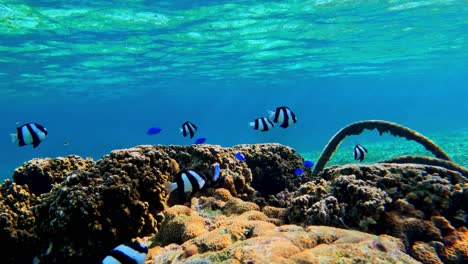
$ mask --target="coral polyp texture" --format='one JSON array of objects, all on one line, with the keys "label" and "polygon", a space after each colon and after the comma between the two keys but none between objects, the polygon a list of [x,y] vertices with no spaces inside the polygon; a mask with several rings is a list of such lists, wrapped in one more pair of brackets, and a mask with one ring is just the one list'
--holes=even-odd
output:
[{"label": "coral polyp texture", "polygon": [[[213,145],[173,146],[141,146],[113,151],[97,161],[74,156],[31,160],[16,170],[12,180],[6,180],[0,187],[0,240],[6,242],[2,256],[6,263],[32,263],[33,259],[42,263],[98,263],[110,250],[121,244],[140,237],[150,247],[146,263],[314,263],[322,261],[333,263],[348,262],[377,263],[462,263],[468,260],[468,181],[464,174],[464,168],[453,163],[437,166],[444,158],[429,162],[404,163],[404,159],[373,164],[333,166],[323,169],[314,177],[310,168],[305,169],[302,177],[295,176],[294,170],[303,164],[304,159],[291,148],[277,144],[254,144],[225,148]],[[188,168],[205,176],[206,184],[197,192],[188,194],[181,198],[167,191],[167,184],[174,181],[176,173]],[[221,170],[219,179],[213,180],[213,166],[219,162]],[[246,157],[241,161],[236,158],[237,151]]]},{"label": "coral polyp texture", "polygon": [[[52,159],[35,159],[26,163],[15,171],[14,181],[8,180],[2,184],[0,221],[2,231],[0,239],[10,242],[11,250],[5,251],[5,258],[12,263],[35,257],[41,261],[48,263],[96,263],[100,257],[120,243],[125,242],[135,237],[142,237],[158,233],[164,218],[164,212],[167,207],[179,202],[167,194],[166,185],[180,169],[189,168],[209,176],[213,174],[211,165],[216,162],[221,163],[222,175],[218,181],[213,182],[211,177],[207,177],[207,187],[200,194],[211,189],[221,187],[226,188],[234,197],[247,201],[263,196],[267,197],[270,193],[256,192],[252,185],[253,174],[264,178],[256,183],[260,185],[275,181],[279,189],[294,188],[296,182],[306,182],[306,178],[298,180],[289,168],[302,163],[303,159],[290,148],[276,144],[271,145],[242,145],[231,148],[222,148],[217,146],[138,146],[133,148],[113,151],[96,162],[75,156]],[[234,154],[241,150],[248,160],[244,163],[236,159]],[[261,171],[268,171],[266,176],[261,175]]]},{"label": "coral polyp texture", "polygon": [[62,182],[69,172],[77,170],[84,170],[92,166],[94,162],[91,158],[84,159],[75,155],[66,157],[39,159],[33,159],[23,164],[23,166],[16,169],[13,175],[13,180],[18,184],[28,186],[31,192],[37,195],[49,192],[51,189],[53,184]]},{"label": "coral polyp texture", "polygon": [[[168,241],[161,240],[164,236],[158,237],[152,243],[157,244],[150,251],[149,263],[213,263],[335,263],[351,261],[363,263],[397,263],[419,263],[404,252],[404,247],[398,239],[385,235],[377,236],[357,231],[347,230],[323,226],[303,226],[278,224],[275,220],[256,210],[250,210],[239,214],[227,215],[223,214],[214,218],[206,216],[207,207],[197,207],[196,211],[186,207],[180,207],[169,212],[171,216],[168,225],[176,224],[181,227],[171,231],[179,238],[179,242],[167,244]],[[200,235],[193,237],[193,227],[196,227]],[[203,221],[202,216],[205,216],[205,226],[199,225],[200,217]],[[197,215],[197,218],[187,218],[187,214],[192,215]],[[180,241],[180,237],[186,237],[184,241]]]}]

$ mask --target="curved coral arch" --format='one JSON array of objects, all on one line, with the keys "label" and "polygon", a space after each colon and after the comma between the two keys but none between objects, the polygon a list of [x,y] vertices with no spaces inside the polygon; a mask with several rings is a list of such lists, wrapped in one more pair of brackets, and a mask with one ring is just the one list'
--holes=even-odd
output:
[{"label": "curved coral arch", "polygon": [[365,120],[363,121],[355,122],[339,130],[330,140],[323,150],[313,170],[313,175],[318,175],[323,169],[341,142],[348,136],[361,134],[365,130],[372,130],[377,129],[381,135],[384,133],[389,133],[394,136],[404,137],[408,140],[414,140],[422,145],[436,157],[443,160],[451,161],[448,155],[438,146],[428,138],[417,132],[401,125],[395,123],[382,120]]}]

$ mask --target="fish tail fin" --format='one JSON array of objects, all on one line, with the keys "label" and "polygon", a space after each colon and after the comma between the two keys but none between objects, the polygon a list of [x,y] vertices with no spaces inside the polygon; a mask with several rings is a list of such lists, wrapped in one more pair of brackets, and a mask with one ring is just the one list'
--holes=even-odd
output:
[{"label": "fish tail fin", "polygon": [[12,143],[16,143],[18,140],[17,134],[15,134],[11,133],[10,136],[11,141]]},{"label": "fish tail fin", "polygon": [[270,119],[274,118],[275,114],[275,112],[270,110],[268,110],[269,117]]},{"label": "fish tail fin", "polygon": [[247,124],[251,127],[254,127],[255,126],[255,122],[250,122]]},{"label": "fish tail fin", "polygon": [[213,181],[217,181],[218,177],[219,179],[220,173],[220,164],[216,162],[216,163],[213,164],[214,169],[213,180]]},{"label": "fish tail fin", "polygon": [[177,189],[177,182],[168,182],[167,184],[166,182],[165,188],[166,186],[166,190],[168,194],[172,193],[173,191]]}]

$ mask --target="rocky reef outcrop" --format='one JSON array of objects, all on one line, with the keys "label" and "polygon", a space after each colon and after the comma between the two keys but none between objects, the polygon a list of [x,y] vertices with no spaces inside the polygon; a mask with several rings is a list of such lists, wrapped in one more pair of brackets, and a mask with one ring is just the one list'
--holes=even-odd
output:
[{"label": "rocky reef outcrop", "polygon": [[435,166],[411,164],[392,164],[380,163],[367,165],[349,165],[329,167],[319,174],[319,178],[303,185],[293,195],[287,218],[291,223],[313,225],[322,224],[359,230],[375,234],[387,234],[400,238],[405,246],[407,252],[413,253],[416,258],[425,263],[429,263],[420,252],[423,248],[428,248],[432,251],[437,252],[436,257],[430,257],[444,263],[460,263],[467,260],[467,248],[459,243],[465,236],[467,229],[468,180],[458,172]]},{"label": "rocky reef outcrop", "polygon": [[[244,211],[238,211],[239,214],[225,214],[230,204],[241,204],[234,197],[216,196],[216,198],[204,197],[193,201],[192,209],[185,206],[174,206],[167,211],[166,225],[173,239],[168,241],[166,234],[156,236],[151,241],[151,248],[147,263],[276,263],[346,263],[350,261],[354,263],[419,263],[404,252],[404,247],[398,239],[386,235],[376,236],[357,231],[347,230],[324,226],[306,226],[288,225],[277,223],[278,219],[272,218],[257,210],[248,210],[246,206]],[[212,213],[212,203],[205,201],[215,199],[225,206],[218,213]],[[227,190],[218,189],[225,195]]]},{"label": "rocky reef outcrop", "polygon": [[62,182],[69,173],[78,170],[85,170],[92,166],[94,162],[91,158],[84,159],[75,155],[71,155],[67,157],[49,158],[42,159],[38,158],[26,162],[20,167],[15,170],[13,176],[13,181],[20,185],[27,185],[30,192],[38,195],[49,192],[54,184]]},{"label": "rocky reef outcrop", "polygon": [[[253,175],[260,177],[256,184],[262,186],[273,179],[280,189],[294,188],[293,182],[306,182],[305,178],[298,180],[290,168],[302,163],[302,158],[290,148],[274,144],[272,145],[241,145],[234,148],[222,148],[218,146],[140,146],[133,148],[113,151],[96,162],[75,156],[63,157],[52,159],[35,159],[26,163],[15,171],[13,182],[8,180],[2,184],[0,208],[3,212],[0,216],[1,240],[10,241],[11,250],[5,251],[4,257],[13,263],[23,263],[23,259],[31,260],[34,256],[44,263],[94,263],[104,254],[118,244],[136,237],[142,237],[158,233],[160,225],[164,220],[164,211],[168,206],[186,201],[179,201],[168,194],[165,186],[180,169],[189,168],[208,176],[207,187],[203,192],[213,188],[223,187],[240,200],[253,200],[257,197],[268,197],[269,193],[266,188],[260,193],[252,187]],[[212,181],[212,164],[216,162],[221,164],[222,174],[217,182]],[[238,161],[233,154],[240,151],[245,155],[246,161]],[[270,178],[258,176],[264,169]]]},{"label": "rocky reef outcrop", "polygon": [[5,263],[31,263],[33,256],[33,252],[35,245],[34,234],[34,230],[36,223],[36,217],[31,208],[40,204],[40,198],[29,192],[28,187],[16,184],[10,180],[6,180],[1,184],[0,191],[0,239],[2,242],[1,257]]},{"label": "rocky reef outcrop", "polygon": [[[30,263],[34,257],[42,263],[96,263],[115,246],[136,237],[146,237],[151,248],[148,263],[197,263],[209,261],[213,263],[260,263],[275,261],[287,263],[314,263],[318,261],[358,261],[376,263],[399,259],[404,263],[461,263],[467,260],[468,248],[467,238],[468,186],[467,180],[460,172],[442,167],[429,165],[386,163],[336,166],[327,168],[314,177],[308,168],[302,177],[295,176],[294,170],[303,164],[303,158],[288,147],[277,144],[254,144],[225,148],[209,145],[179,146],[138,146],[133,148],[113,151],[96,162],[75,156],[30,161],[17,169],[12,180],[6,180],[0,187],[0,240],[7,241],[8,245],[2,256],[9,263]],[[181,169],[192,169],[206,176],[206,184],[202,190],[181,200],[167,193],[166,186]],[[220,163],[221,175],[217,181],[212,180],[214,163]],[[243,162],[235,157],[235,152],[240,152],[247,158]]]}]

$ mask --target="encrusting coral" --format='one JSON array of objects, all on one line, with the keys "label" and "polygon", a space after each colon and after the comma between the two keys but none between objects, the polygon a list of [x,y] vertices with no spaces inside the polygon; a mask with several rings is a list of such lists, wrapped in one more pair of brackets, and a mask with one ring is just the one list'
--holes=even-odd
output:
[{"label": "encrusting coral", "polygon": [[[344,228],[350,228],[377,234],[387,234],[400,238],[409,254],[414,246],[418,251],[418,258],[422,258],[421,250],[431,246],[430,251],[437,251],[437,259],[445,263],[458,263],[449,259],[459,260],[468,258],[468,246],[466,242],[465,232],[468,221],[468,180],[458,172],[435,166],[414,164],[398,164],[376,163],[378,164],[332,166],[319,173],[320,179],[309,182],[303,185],[296,191],[287,215],[287,220],[296,224],[306,224],[311,225],[324,224]],[[457,243],[456,249],[452,249],[449,245]],[[446,230],[456,230],[451,233]],[[426,243],[423,248],[421,243]]]},{"label": "encrusting coral", "polygon": [[361,134],[365,129],[370,130],[377,129],[381,135],[385,133],[389,133],[394,136],[404,137],[409,140],[413,140],[419,143],[429,151],[433,153],[437,158],[449,161],[451,160],[447,154],[438,146],[428,138],[417,132],[401,125],[383,120],[366,120],[353,123],[339,130],[330,140],[323,150],[317,161],[313,170],[313,175],[318,175],[323,169],[341,142],[348,136]]},{"label": "encrusting coral", "polygon": [[[191,202],[201,206],[195,206],[196,210],[181,206],[171,212],[175,216],[168,220],[168,225],[173,226],[172,222],[181,228],[171,229],[177,237],[186,237],[181,243],[161,245],[162,236],[157,235],[150,246],[150,251],[147,263],[269,263],[316,263],[320,262],[335,263],[348,262],[346,261],[365,263],[386,263],[390,262],[409,263],[419,263],[403,252],[404,248],[398,239],[386,235],[376,236],[355,231],[346,230],[323,226],[307,226],[285,225],[256,210],[243,212],[239,214],[228,214],[224,213],[213,218],[208,217],[211,206],[203,200],[213,198],[201,196],[200,200]],[[205,232],[193,238],[186,235],[187,231],[201,228],[198,220],[194,221],[190,220],[182,221],[187,215],[205,218]],[[228,203],[235,198],[231,197],[222,202]]]},{"label": "encrusting coral", "polygon": [[91,158],[84,159],[75,155],[72,155],[65,157],[38,159],[33,159],[24,163],[21,167],[17,168],[14,172],[13,177],[14,182],[21,185],[28,185],[30,192],[38,195],[49,192],[51,189],[53,184],[62,182],[68,173],[77,170],[85,170],[92,166],[94,162]]},{"label": "encrusting coral", "polygon": [[[96,162],[76,156],[53,159],[37,159],[27,162],[15,171],[14,181],[6,180],[0,187],[0,240],[9,244],[1,257],[9,263],[31,263],[33,257],[44,263],[96,263],[115,246],[137,237],[150,241],[151,253],[147,263],[170,261],[174,263],[264,263],[277,261],[287,263],[313,263],[324,259],[328,261],[357,261],[379,263],[396,260],[406,263],[460,263],[468,260],[468,183],[464,169],[452,162],[427,141],[423,141],[430,146],[439,158],[400,157],[391,163],[334,166],[323,169],[316,175],[306,168],[303,177],[296,176],[293,171],[304,163],[304,159],[291,148],[277,144],[238,145],[230,148],[208,145],[180,146],[143,146],[113,151]],[[188,194],[182,201],[167,193],[166,183],[174,181],[173,176],[182,169],[192,169],[206,176],[206,184],[199,192]],[[412,135],[412,131],[389,128],[378,120],[359,127],[361,129],[380,126],[380,133],[389,131],[397,135]],[[216,162],[220,164],[221,174],[218,180],[213,180],[213,166]],[[241,152],[247,160],[241,161],[235,157],[235,152]],[[340,228],[320,227],[315,225],[326,225]],[[344,229],[356,229],[370,234]]]},{"label": "encrusting coral", "polygon": [[0,187],[0,241],[2,241],[1,253],[2,263],[31,263],[33,256],[33,249],[35,245],[35,240],[33,236],[33,232],[36,222],[36,217],[32,209],[33,207],[38,205],[41,201],[39,197],[28,191],[28,187],[17,184],[7,179]]},{"label": "encrusting coral", "polygon": [[[189,168],[208,176],[205,189],[192,195],[199,195],[217,188],[225,188],[238,202],[232,201],[225,206],[225,210],[235,212],[260,208],[256,203],[248,202],[263,196],[268,197],[269,193],[261,193],[252,188],[253,175],[259,179],[254,183],[260,185],[277,181],[280,188],[296,188],[293,183],[307,182],[306,178],[298,179],[289,167],[303,162],[303,158],[288,147],[277,144],[266,145],[242,145],[231,148],[222,148],[218,146],[140,146],[133,148],[113,151],[97,162],[75,156],[53,159],[34,159],[16,170],[14,180],[19,182],[6,181],[2,186],[2,200],[0,205],[3,212],[0,218],[2,222],[0,240],[7,241],[14,247],[22,246],[22,251],[29,254],[21,254],[14,248],[4,253],[4,257],[14,263],[19,259],[30,259],[34,256],[42,262],[69,263],[83,262],[94,263],[102,256],[114,247],[135,237],[140,237],[158,232],[164,220],[164,212],[168,205],[175,205],[178,201],[170,199],[165,186],[179,170]],[[221,165],[222,173],[217,182],[212,180],[213,170],[212,164],[217,162]],[[237,160],[233,154],[241,150],[247,158],[246,162]],[[271,178],[261,175],[263,169],[268,172]],[[272,174],[276,170],[281,170],[280,174]],[[186,204],[191,201],[181,201]],[[25,200],[24,204],[18,202]]]}]

